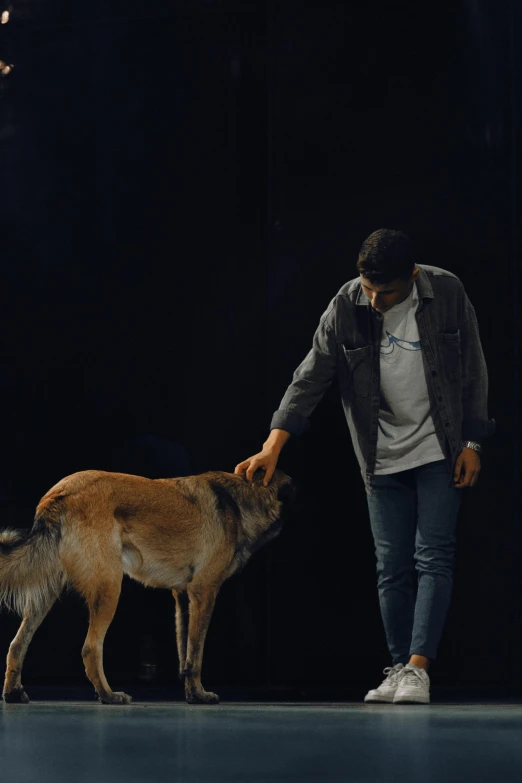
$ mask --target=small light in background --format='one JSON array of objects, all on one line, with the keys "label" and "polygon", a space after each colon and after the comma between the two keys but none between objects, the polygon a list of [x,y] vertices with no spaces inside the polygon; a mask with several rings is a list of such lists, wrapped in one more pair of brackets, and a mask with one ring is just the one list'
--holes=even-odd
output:
[{"label": "small light in background", "polygon": [[[12,5],[0,13],[0,24],[3,25],[7,24],[10,21],[11,13],[13,9]],[[0,60],[0,76],[4,77],[9,75],[13,69],[13,64],[8,64],[2,60]]]}]

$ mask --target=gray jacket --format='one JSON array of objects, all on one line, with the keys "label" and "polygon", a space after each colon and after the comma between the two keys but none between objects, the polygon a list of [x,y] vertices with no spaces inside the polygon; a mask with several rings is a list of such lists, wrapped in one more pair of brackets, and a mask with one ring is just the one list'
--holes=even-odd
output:
[{"label": "gray jacket", "polygon": [[[311,350],[296,370],[279,408],[272,418],[271,427],[285,430],[294,435],[301,435],[308,427],[311,414],[336,376],[339,380],[342,402],[356,454],[367,491],[371,491],[376,460],[379,410],[380,406],[380,347],[383,316],[372,309],[357,277],[344,285],[323,314],[314,336]],[[488,378],[475,312],[460,280],[453,274],[440,268],[418,264],[419,272],[417,280],[419,303],[416,315],[428,388],[437,436],[446,458],[451,475],[463,440],[483,441],[495,432],[495,420],[488,418],[487,406]]]}]

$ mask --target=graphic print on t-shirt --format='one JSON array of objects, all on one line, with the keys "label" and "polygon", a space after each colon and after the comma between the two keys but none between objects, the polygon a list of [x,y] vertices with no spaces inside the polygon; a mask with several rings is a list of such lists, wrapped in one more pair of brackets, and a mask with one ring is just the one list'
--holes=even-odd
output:
[{"label": "graphic print on t-shirt", "polygon": [[421,341],[410,341],[401,339],[396,337],[386,330],[386,334],[388,339],[388,344],[384,343],[381,343],[380,348],[380,354],[391,355],[394,351],[396,346],[400,349],[411,351],[416,351],[421,350]]}]

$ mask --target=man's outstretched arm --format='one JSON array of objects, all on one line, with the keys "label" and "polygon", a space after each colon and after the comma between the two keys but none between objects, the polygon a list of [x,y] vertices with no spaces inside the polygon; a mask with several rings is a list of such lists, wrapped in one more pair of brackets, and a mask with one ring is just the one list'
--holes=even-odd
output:
[{"label": "man's outstretched arm", "polygon": [[260,468],[265,470],[264,485],[268,484],[275,470],[282,448],[292,435],[300,435],[309,427],[309,417],[331,384],[337,371],[337,343],[333,330],[326,321],[325,313],[314,335],[312,348],[294,373],[293,379],[284,396],[279,408],[273,415],[270,434],[265,442],[261,451],[236,466],[235,473],[240,474],[245,472],[247,480],[251,481],[256,470]]}]

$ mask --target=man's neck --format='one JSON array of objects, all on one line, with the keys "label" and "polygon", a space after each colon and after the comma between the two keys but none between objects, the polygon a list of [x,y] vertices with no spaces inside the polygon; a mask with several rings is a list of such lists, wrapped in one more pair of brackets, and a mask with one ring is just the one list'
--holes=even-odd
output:
[{"label": "man's neck", "polygon": [[397,303],[393,306],[395,307],[400,304],[404,302],[411,294],[413,290],[413,287],[415,283],[413,281],[410,286],[408,292],[400,301],[396,302]]}]

